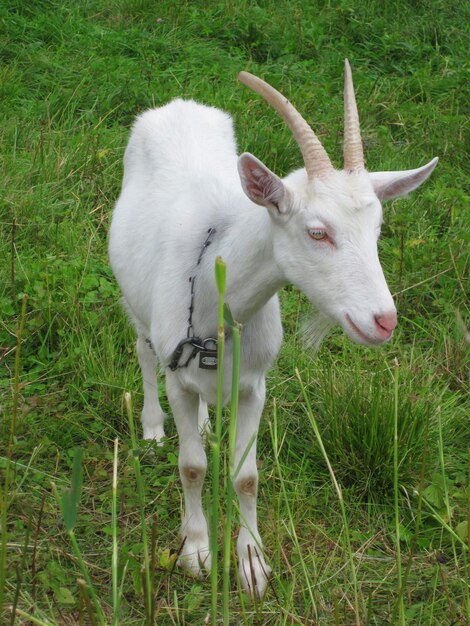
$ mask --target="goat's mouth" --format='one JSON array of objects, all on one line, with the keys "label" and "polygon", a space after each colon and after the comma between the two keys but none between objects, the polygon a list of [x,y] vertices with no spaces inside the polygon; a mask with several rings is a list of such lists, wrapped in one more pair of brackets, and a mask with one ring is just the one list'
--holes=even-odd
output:
[{"label": "goat's mouth", "polygon": [[354,323],[349,314],[345,314],[345,319],[347,323],[347,330],[352,330],[354,334],[351,338],[360,343],[367,345],[377,345],[385,342],[389,340],[393,334],[393,330],[388,330],[376,324],[377,334],[372,336],[364,332]]}]

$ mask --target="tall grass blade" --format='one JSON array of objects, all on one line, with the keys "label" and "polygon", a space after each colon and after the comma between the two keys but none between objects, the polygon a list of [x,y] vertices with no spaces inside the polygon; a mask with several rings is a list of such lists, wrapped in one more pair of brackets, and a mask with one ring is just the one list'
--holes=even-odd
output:
[{"label": "tall grass blade", "polygon": [[112,622],[113,626],[118,626],[119,610],[119,606],[120,600],[118,591],[118,550],[117,527],[117,495],[118,473],[118,453],[119,441],[117,437],[114,441],[113,469],[112,492],[112,561],[111,565],[112,573],[112,588],[113,620]]},{"label": "tall grass blade", "polygon": [[258,434],[256,431],[250,438],[238,463],[234,471],[233,477],[233,481],[235,482],[247,456],[253,445],[255,444]]},{"label": "tall grass blade", "polygon": [[63,517],[65,527],[69,537],[74,554],[78,562],[82,575],[85,579],[89,594],[95,610],[95,614],[101,626],[106,624],[101,606],[92,583],[87,566],[84,560],[74,532],[77,519],[78,509],[80,503],[83,480],[82,461],[84,451],[80,448],[76,448],[74,452],[71,487],[64,490],[60,496],[56,492],[54,484],[53,489],[55,495],[59,502]]},{"label": "tall grass blade", "polygon": [[143,482],[140,469],[140,462],[134,423],[132,401],[131,394],[127,391],[124,395],[128,419],[131,438],[133,467],[136,479],[137,491],[141,521],[144,562],[145,581],[144,590],[145,594],[146,618],[146,625],[151,626],[153,622],[152,597],[152,582],[150,570],[150,560],[145,518],[145,502]]},{"label": "tall grass blade", "polygon": [[[452,513],[449,498],[448,487],[448,483],[445,469],[444,450],[442,427],[442,417],[440,408],[438,407],[437,415],[438,433],[438,445],[439,459],[443,489],[443,494],[447,517],[449,524],[452,518]],[[453,535],[451,535],[452,546],[455,565],[458,569],[458,560]]]},{"label": "tall grass blade", "polygon": [[229,428],[228,459],[227,502],[224,547],[223,576],[223,620],[224,626],[229,626],[229,620],[230,616],[229,609],[230,569],[231,553],[231,536],[234,492],[235,452],[238,411],[240,366],[240,357],[241,325],[235,322],[228,305],[225,305],[225,319],[232,329],[232,347],[233,351],[232,362],[232,376],[231,399]]},{"label": "tall grass blade", "polygon": [[303,555],[294,520],[291,508],[288,494],[279,459],[277,404],[274,399],[273,410],[273,424],[269,424],[272,442],[274,451],[275,463],[283,497],[286,506],[289,519],[292,540],[296,548],[298,554],[308,591],[310,600],[316,621],[318,619],[317,608],[313,588],[309,571]]},{"label": "tall grass blade", "polygon": [[217,540],[218,520],[219,488],[220,460],[222,420],[224,381],[223,375],[225,338],[224,327],[224,300],[226,280],[226,266],[221,258],[217,257],[215,263],[215,278],[219,296],[218,305],[218,333],[217,356],[217,395],[216,410],[215,433],[209,438],[212,449],[213,473],[212,498],[211,534],[210,540],[212,560],[211,567],[211,624],[215,626],[217,622],[218,580],[218,544]]},{"label": "tall grass blade", "polygon": [[401,626],[405,625],[405,615],[402,588],[403,590],[400,534],[399,498],[398,463],[398,414],[399,382],[399,365],[397,359],[395,359],[394,366],[394,434],[393,444],[394,454],[394,507],[395,527],[396,543],[397,565],[398,589],[398,603],[399,621]]},{"label": "tall grass blade", "polygon": [[394,608],[392,614],[391,623],[395,622],[397,612],[402,604],[402,599],[411,571],[421,525],[422,509],[423,506],[422,495],[424,488],[429,449],[429,413],[428,415],[426,425],[424,446],[420,470],[419,483],[419,489],[417,506],[417,510],[415,518],[415,527],[409,552],[407,565],[403,575],[397,603]]},{"label": "tall grass blade", "polygon": [[[444,490],[444,500],[446,508],[447,518],[450,524],[452,517],[452,513],[449,496],[448,483],[446,476],[444,453],[444,448],[442,426],[442,417],[440,408],[439,406],[437,417],[438,424],[439,446],[438,445],[442,482]],[[470,603],[468,579],[469,574],[467,560],[467,550],[464,546],[465,542],[462,542],[462,556],[466,580],[464,582],[462,578],[459,577],[463,585],[463,593],[466,613],[468,617],[470,613]],[[456,547],[455,536],[458,536],[457,533],[452,533],[451,536],[452,547],[456,571],[459,571],[459,560]],[[470,485],[466,488],[470,491]],[[467,535],[469,530],[467,526]]]},{"label": "tall grass blade", "polygon": [[307,412],[310,422],[329,472],[338,497],[343,521],[344,532],[346,543],[346,547],[349,559],[352,579],[353,583],[355,619],[356,625],[360,626],[359,596],[358,592],[357,575],[351,546],[348,520],[346,514],[345,506],[341,488],[337,480],[322,440],[322,438],[307,395],[299,370],[296,368],[295,370],[306,406]]}]

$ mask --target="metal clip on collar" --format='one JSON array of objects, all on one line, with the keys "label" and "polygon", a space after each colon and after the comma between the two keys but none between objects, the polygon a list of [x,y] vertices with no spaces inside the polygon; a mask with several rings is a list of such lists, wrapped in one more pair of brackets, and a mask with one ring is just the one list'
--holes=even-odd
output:
[{"label": "metal clip on collar", "polygon": [[[179,342],[174,352],[173,351],[172,359],[169,365],[169,367],[173,372],[180,367],[187,367],[192,359],[197,355],[199,351],[203,349],[204,347],[202,340],[197,337],[190,337],[184,339]],[[180,365],[179,362],[184,350],[185,345],[190,344],[193,348],[193,349],[188,358],[184,363]]]},{"label": "metal clip on collar", "polygon": [[[190,294],[190,301],[187,333],[187,337],[179,342],[173,354],[169,367],[172,371],[183,367],[187,367],[191,361],[200,352],[199,367],[203,369],[217,369],[217,340],[212,338],[208,338],[204,340],[194,336],[194,332],[192,318],[194,310],[195,289],[196,275],[192,275],[189,279],[191,285]],[[196,266],[199,266],[205,251],[212,242],[212,238],[216,232],[216,228],[209,228],[207,232],[207,236],[203,244],[198,257]],[[186,345],[190,345],[193,349],[184,363],[179,363]],[[208,347],[212,344],[213,347]]]}]

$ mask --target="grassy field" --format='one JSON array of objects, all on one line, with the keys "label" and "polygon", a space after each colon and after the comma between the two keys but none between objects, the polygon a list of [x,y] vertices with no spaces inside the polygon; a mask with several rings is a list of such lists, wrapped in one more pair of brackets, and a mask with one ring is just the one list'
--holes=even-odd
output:
[{"label": "grassy field", "polygon": [[[94,589],[106,623],[113,621],[112,566],[113,530],[117,525],[121,606],[119,625],[145,624],[143,530],[124,392],[131,392],[137,416],[143,400],[132,331],[119,304],[119,293],[107,262],[106,243],[110,212],[119,192],[122,157],[134,115],[180,95],[224,108],[234,116],[240,149],[253,152],[281,176],[301,163],[292,136],[271,109],[235,81],[238,71],[245,68],[267,79],[294,102],[316,130],[338,167],[342,161],[342,66],[347,55],[353,67],[368,167],[372,170],[417,168],[438,154],[441,162],[429,182],[409,198],[388,203],[379,253],[399,312],[399,327],[391,343],[378,351],[355,346],[338,331],[331,334],[315,355],[304,346],[303,330],[311,313],[305,298],[291,287],[281,293],[286,336],[280,358],[268,378],[268,397],[259,437],[260,530],[273,571],[272,583],[263,602],[250,603],[232,575],[230,624],[417,624],[466,624],[470,619],[469,490],[470,456],[468,342],[468,253],[470,214],[465,193],[468,135],[468,51],[470,12],[465,2],[263,0],[228,2],[124,0],[13,0],[0,6],[1,77],[0,334],[0,454],[1,520],[0,593],[4,603],[0,624],[102,624],[89,590]],[[155,601],[155,624],[203,624],[210,609],[210,583],[187,577],[174,566],[182,508],[174,423],[167,421],[168,442],[160,449],[143,443],[139,454]],[[79,507],[64,521],[58,500],[75,496],[79,473],[73,459],[76,447],[83,449],[83,490]],[[345,519],[311,422],[312,414],[318,424],[325,448],[344,495]],[[117,524],[112,523],[113,441],[118,438]],[[295,369],[299,370],[312,410],[310,418]],[[394,459],[394,418],[397,414],[398,458]],[[205,498],[210,505],[211,483],[209,475]],[[88,585],[76,583],[88,571]]]}]

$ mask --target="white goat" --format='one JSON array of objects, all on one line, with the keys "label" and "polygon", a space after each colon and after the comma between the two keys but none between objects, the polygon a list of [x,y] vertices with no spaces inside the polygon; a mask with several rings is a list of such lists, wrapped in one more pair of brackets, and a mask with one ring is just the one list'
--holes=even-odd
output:
[{"label": "white goat", "polygon": [[[265,399],[265,375],[280,349],[282,331],[277,291],[289,282],[301,289],[324,315],[340,325],[353,341],[366,345],[379,344],[390,339],[396,324],[396,311],[378,259],[377,242],[382,221],[381,201],[407,194],[427,179],[437,163],[437,158],[417,170],[369,173],[365,170],[356,104],[349,65],[345,62],[345,119],[344,170],[335,170],[321,143],[302,117],[282,95],[259,79],[242,71],[240,80],[267,100],[287,122],[303,154],[305,169],[298,169],[282,180],[248,152],[238,157],[231,118],[220,110],[180,99],[142,114],[135,123],[125,155],[122,191],[114,211],[110,233],[110,260],[138,335],[137,353],[144,380],[143,438],[162,441],[164,414],[159,403],[155,374],[157,363],[166,370],[166,390],[180,439],[179,468],[185,496],[185,514],[181,531],[184,541],[179,562],[197,575],[210,568],[208,529],[200,500],[207,463],[200,430],[208,418],[207,405],[216,402],[216,375],[209,367],[213,364],[213,342],[204,340],[217,336],[217,295],[214,278],[214,259],[219,254],[227,265],[227,299],[235,319],[243,323],[240,394],[235,467],[257,431]],[[263,557],[256,512],[257,486],[256,445],[251,446],[237,478],[235,488],[240,502],[241,526],[237,546],[241,581],[249,593],[263,594],[270,570]],[[230,395],[231,337],[227,338],[224,398]],[[178,355],[174,351],[183,339]]]}]

